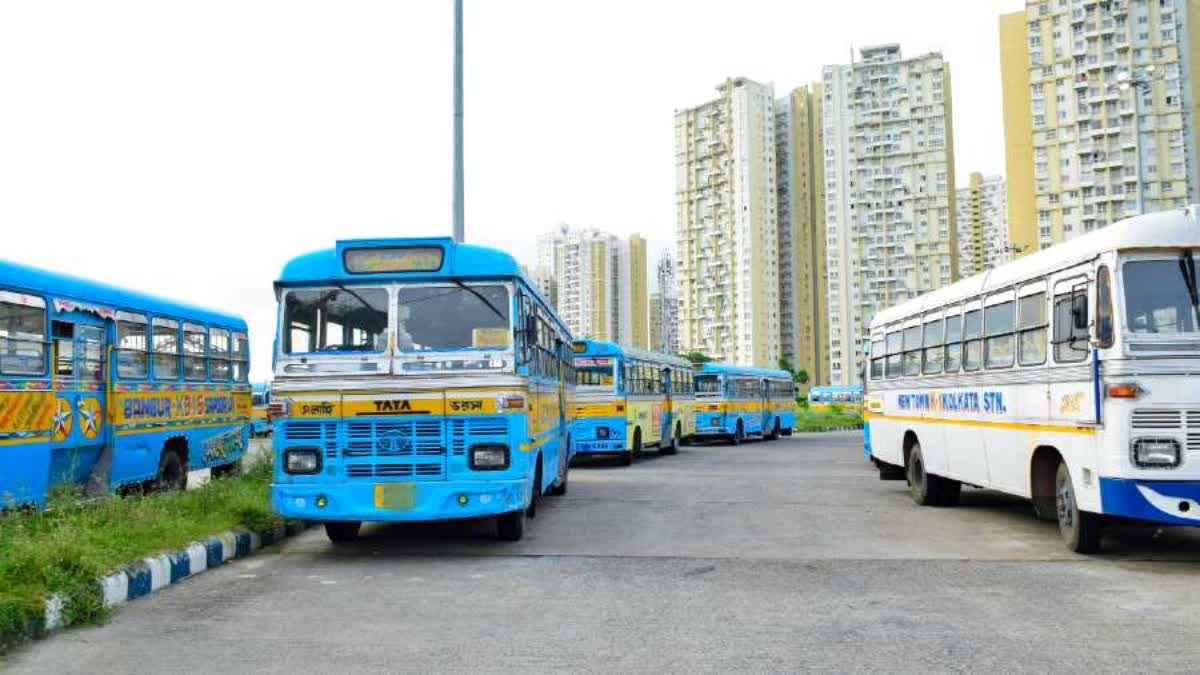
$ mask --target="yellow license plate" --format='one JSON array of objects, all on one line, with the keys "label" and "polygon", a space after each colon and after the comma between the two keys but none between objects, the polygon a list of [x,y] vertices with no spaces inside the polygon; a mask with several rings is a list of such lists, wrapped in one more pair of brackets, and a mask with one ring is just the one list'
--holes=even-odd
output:
[{"label": "yellow license plate", "polygon": [[415,498],[415,485],[411,483],[389,483],[387,484],[375,484],[374,489],[374,503],[375,507],[382,510],[397,511],[405,511],[414,509],[416,505]]}]

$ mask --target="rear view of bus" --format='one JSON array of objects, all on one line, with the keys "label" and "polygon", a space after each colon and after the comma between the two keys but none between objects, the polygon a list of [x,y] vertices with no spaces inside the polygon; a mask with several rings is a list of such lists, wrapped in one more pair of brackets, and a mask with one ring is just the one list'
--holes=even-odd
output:
[{"label": "rear view of bus", "polygon": [[252,384],[251,417],[252,425],[251,429],[254,436],[265,436],[270,434],[272,429],[269,409],[270,401],[269,385],[264,383]]},{"label": "rear view of bus", "polygon": [[570,432],[574,386],[569,332],[521,273],[511,255],[495,250],[437,238],[340,241],[335,247],[296,258],[285,267],[276,287],[279,309],[272,402],[276,467],[271,504],[282,516],[323,521],[331,541],[353,541],[363,521],[422,521],[495,516],[500,537],[519,540],[543,493],[564,494],[571,449]]}]

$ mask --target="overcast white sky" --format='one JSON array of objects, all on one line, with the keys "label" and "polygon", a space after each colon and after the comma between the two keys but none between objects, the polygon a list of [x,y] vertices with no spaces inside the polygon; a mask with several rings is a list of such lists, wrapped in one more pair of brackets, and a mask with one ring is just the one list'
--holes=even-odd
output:
[{"label": "overcast white sky", "polygon": [[[273,328],[272,282],[286,259],[346,237],[448,235],[450,222],[452,17],[450,0],[324,2],[255,0],[54,2],[0,2],[0,257],[104,280],[240,313],[251,321],[255,379],[268,376]],[[960,184],[971,170],[1003,173],[1003,138],[998,53],[998,14],[1022,8],[1021,0],[863,0],[839,2],[760,0],[466,0],[467,239],[505,247],[523,260],[533,259],[535,235],[562,221],[648,236],[654,255],[674,237],[672,111],[708,100],[723,77],[740,75],[775,83],[777,93],[819,78],[822,64],[849,62],[852,47],[897,41],[909,55],[940,49],[952,65],[956,161]]]}]

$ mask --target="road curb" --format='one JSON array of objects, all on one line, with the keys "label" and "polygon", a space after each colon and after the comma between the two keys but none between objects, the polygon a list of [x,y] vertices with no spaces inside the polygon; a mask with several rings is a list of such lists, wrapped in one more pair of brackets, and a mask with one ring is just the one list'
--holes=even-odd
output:
[{"label": "road curb", "polygon": [[[130,601],[146,597],[160,590],[237,559],[251,556],[265,547],[278,543],[307,529],[310,524],[304,521],[288,521],[272,528],[256,531],[240,529],[223,532],[190,544],[183,549],[131,562],[95,582],[99,598],[105,608],[112,608]],[[12,635],[0,635],[0,655],[8,647],[46,637],[71,625],[64,611],[68,600],[65,594],[57,593],[46,599],[42,619],[29,621]]]}]

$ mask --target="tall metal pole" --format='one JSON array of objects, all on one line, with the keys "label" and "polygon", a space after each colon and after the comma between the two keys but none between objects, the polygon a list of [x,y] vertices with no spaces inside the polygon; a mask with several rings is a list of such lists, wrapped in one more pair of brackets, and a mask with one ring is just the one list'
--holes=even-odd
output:
[{"label": "tall metal pole", "polygon": [[453,237],[456,242],[463,242],[465,234],[464,216],[463,119],[463,0],[454,0],[454,156],[453,179]]}]

